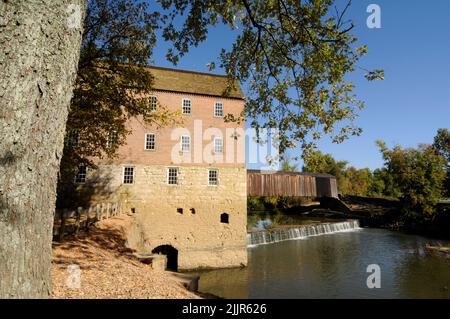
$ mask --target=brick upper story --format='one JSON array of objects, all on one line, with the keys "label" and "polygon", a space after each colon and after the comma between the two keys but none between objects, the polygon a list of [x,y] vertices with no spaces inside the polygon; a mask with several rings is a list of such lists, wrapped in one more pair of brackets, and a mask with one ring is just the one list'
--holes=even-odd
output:
[{"label": "brick upper story", "polygon": [[141,117],[133,118],[127,122],[127,128],[132,132],[127,137],[125,144],[119,147],[116,158],[101,160],[97,163],[110,163],[127,165],[140,164],[153,164],[183,166],[181,165],[224,166],[245,167],[245,122],[225,122],[224,117],[229,113],[239,118],[244,108],[244,99],[238,84],[226,97],[221,93],[226,89],[227,78],[223,76],[187,71],[159,68],[150,68],[154,78],[154,90],[149,99],[149,103],[157,101],[156,108],[162,106],[171,111],[180,111],[179,120],[183,122],[175,126],[167,126],[159,128],[155,125],[146,124]]}]

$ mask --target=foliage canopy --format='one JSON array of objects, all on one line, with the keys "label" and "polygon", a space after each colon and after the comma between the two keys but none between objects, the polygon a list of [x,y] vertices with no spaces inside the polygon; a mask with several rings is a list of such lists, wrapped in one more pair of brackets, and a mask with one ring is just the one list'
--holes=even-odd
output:
[{"label": "foliage canopy", "polygon": [[[363,108],[363,102],[358,100],[353,92],[354,85],[345,79],[346,74],[354,71],[357,63],[367,52],[367,46],[356,46],[356,37],[350,33],[354,24],[345,18],[350,2],[339,11],[334,0],[272,0],[260,1],[234,0],[220,1],[158,0],[168,14],[163,17],[168,20],[163,29],[164,38],[173,43],[167,53],[167,58],[176,64],[182,56],[186,54],[191,46],[196,46],[207,39],[210,27],[222,22],[236,32],[236,38],[230,49],[223,49],[219,58],[219,63],[226,71],[228,76],[248,85],[245,114],[250,120],[251,126],[257,129],[264,128],[279,129],[279,148],[282,155],[287,148],[295,147],[299,142],[306,153],[315,146],[314,141],[326,134],[331,135],[334,142],[340,142],[352,135],[359,135],[362,130],[353,124],[359,109]],[[375,70],[365,75],[370,80],[382,78],[382,70]],[[211,69],[215,68],[216,62],[210,62]],[[237,120],[230,116],[228,120]]]},{"label": "foliage canopy", "polygon": [[379,141],[377,143],[385,161],[385,165],[402,194],[405,212],[411,215],[421,215],[422,213],[430,215],[435,212],[434,207],[441,198],[443,194],[443,184],[445,177],[445,161],[443,157],[437,154],[431,146],[427,145],[421,145],[416,149],[411,148],[403,149],[399,145],[389,150],[383,142]]},{"label": "foliage canopy", "polygon": [[[356,70],[358,61],[367,53],[367,46],[356,46],[357,39],[352,33],[353,23],[344,18],[351,2],[339,9],[335,0],[271,0],[263,1],[231,0],[222,1],[208,0],[158,0],[152,4],[148,1],[118,0],[90,0],[87,7],[77,81],[67,125],[66,142],[60,173],[60,190],[70,183],[79,166],[93,166],[92,157],[112,157],[129,132],[124,124],[131,117],[140,116],[147,122],[160,126],[177,123],[179,118],[162,105],[158,105],[158,112],[152,112],[148,97],[151,91],[153,77],[146,66],[152,62],[152,56],[159,34],[171,44],[167,53],[167,59],[175,64],[193,47],[206,40],[210,29],[220,23],[230,27],[236,36],[230,48],[222,50],[217,61],[229,77],[229,86],[224,95],[228,94],[237,81],[246,86],[247,94],[244,113],[253,128],[279,129],[279,147],[281,154],[298,143],[306,153],[314,148],[316,140],[325,135],[331,135],[334,142],[340,142],[352,135],[358,135],[362,130],[353,124],[358,112],[364,105],[353,93],[354,85],[346,79],[346,75]],[[381,70],[366,73],[368,80],[380,78]],[[226,121],[238,121],[243,118],[226,115]],[[210,69],[214,69],[217,62],[211,62]]]}]

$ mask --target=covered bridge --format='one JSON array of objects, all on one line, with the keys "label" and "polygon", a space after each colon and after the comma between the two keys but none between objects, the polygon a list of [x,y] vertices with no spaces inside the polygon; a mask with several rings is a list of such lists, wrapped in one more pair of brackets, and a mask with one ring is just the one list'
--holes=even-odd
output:
[{"label": "covered bridge", "polygon": [[336,178],[334,176],[327,174],[307,173],[287,172],[271,171],[251,170],[247,170],[247,196],[280,196],[303,197],[313,197],[317,198],[326,197],[338,197]]}]

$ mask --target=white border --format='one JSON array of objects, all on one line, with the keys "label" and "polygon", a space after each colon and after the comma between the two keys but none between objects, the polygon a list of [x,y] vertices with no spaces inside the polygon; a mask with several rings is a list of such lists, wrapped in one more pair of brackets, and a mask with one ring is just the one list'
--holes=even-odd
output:
[{"label": "white border", "polygon": [[[215,103],[214,101],[214,107],[213,114],[215,118],[223,118],[224,116],[224,103],[220,101],[216,101]],[[220,116],[216,115],[216,106],[218,103],[222,105],[222,115]]]},{"label": "white border", "polygon": [[[181,135],[180,138],[180,151],[184,153],[190,153],[192,148],[191,138],[190,135]],[[189,139],[189,150],[183,150],[183,137],[188,137]]]},{"label": "white border", "polygon": [[[135,166],[133,165],[123,165],[122,173],[122,177],[121,184],[124,185],[131,185],[135,184],[135,180],[136,176]],[[133,182],[131,183],[124,183],[124,178],[125,168],[133,168]]]},{"label": "white border", "polygon": [[[167,166],[166,183],[169,186],[178,186],[180,184],[179,175],[180,177],[180,172],[179,167],[175,167],[172,166],[168,167]],[[176,169],[177,171],[177,183],[175,184],[170,184],[169,181],[169,170],[171,169]]]},{"label": "white border", "polygon": [[[211,187],[215,187],[219,186],[220,183],[219,178],[219,169],[215,168],[208,168],[207,181],[207,185]],[[217,184],[210,184],[209,177],[209,172],[212,171],[216,171],[217,173]]]},{"label": "white border", "polygon": [[[181,109],[182,113],[182,115],[188,116],[192,115],[192,100],[189,98],[183,98],[182,101]],[[190,101],[190,113],[186,113],[182,112],[184,111],[184,101],[186,100]]]},{"label": "white border", "polygon": [[[144,150],[147,151],[155,151],[156,149],[156,134],[151,132],[147,133],[145,133],[144,136]],[[154,149],[148,149],[146,148],[147,144],[147,135],[154,135]]]}]

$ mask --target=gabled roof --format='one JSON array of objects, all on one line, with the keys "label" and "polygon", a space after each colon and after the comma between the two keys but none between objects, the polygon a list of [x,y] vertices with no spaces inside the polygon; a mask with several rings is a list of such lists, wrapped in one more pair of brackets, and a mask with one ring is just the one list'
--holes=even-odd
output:
[{"label": "gabled roof", "polygon": [[154,77],[153,89],[156,90],[186,93],[205,95],[240,99],[244,99],[244,96],[238,83],[235,83],[235,89],[232,89],[228,95],[223,95],[227,87],[227,76],[191,71],[151,66],[148,68]]},{"label": "gabled roof", "polygon": [[321,173],[301,172],[287,172],[281,171],[267,170],[247,169],[247,173],[264,174],[269,174],[288,175],[293,175],[310,176],[322,178],[336,178],[333,175],[325,173]]}]

